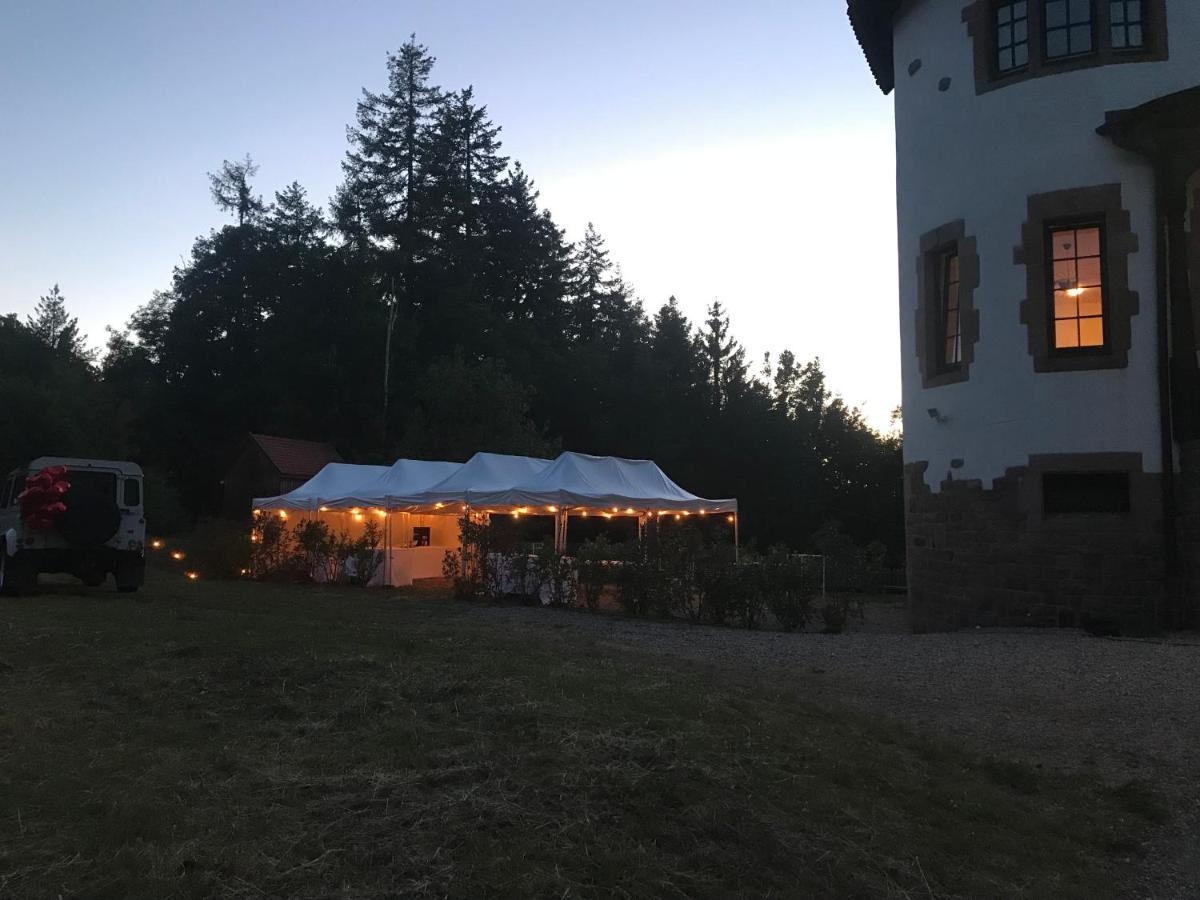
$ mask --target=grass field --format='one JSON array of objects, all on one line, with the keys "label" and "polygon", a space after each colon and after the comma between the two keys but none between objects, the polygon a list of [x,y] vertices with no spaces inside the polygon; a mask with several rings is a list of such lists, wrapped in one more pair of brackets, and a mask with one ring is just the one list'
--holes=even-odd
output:
[{"label": "grass field", "polygon": [[718,670],[603,648],[566,628],[532,636],[426,590],[384,594],[360,590],[186,581],[154,571],[142,595],[52,585],[40,597],[0,600],[0,896],[174,897],[239,896],[619,896],[1092,897],[1117,895],[1123,871],[1163,812],[1153,794],[1136,783],[1116,790],[1081,777],[1054,777],[912,734],[891,723],[808,703],[789,679],[748,681]]}]

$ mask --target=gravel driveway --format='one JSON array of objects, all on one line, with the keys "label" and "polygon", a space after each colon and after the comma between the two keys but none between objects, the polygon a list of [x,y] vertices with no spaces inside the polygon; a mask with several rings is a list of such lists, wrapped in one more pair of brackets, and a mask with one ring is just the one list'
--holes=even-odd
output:
[{"label": "gravel driveway", "polygon": [[1091,772],[1116,785],[1135,778],[1151,780],[1169,797],[1177,815],[1135,877],[1138,894],[1149,897],[1200,896],[1200,636],[1190,633],[1153,641],[1096,638],[1077,631],[988,629],[915,636],[904,631],[903,607],[870,603],[865,625],[845,635],[797,634],[630,620],[618,615],[516,607],[474,607],[476,613],[524,629],[570,629],[594,636],[601,645],[669,655],[770,677],[790,679],[805,695],[895,717],[922,734],[950,737],[987,754],[1026,761],[1048,770]]}]

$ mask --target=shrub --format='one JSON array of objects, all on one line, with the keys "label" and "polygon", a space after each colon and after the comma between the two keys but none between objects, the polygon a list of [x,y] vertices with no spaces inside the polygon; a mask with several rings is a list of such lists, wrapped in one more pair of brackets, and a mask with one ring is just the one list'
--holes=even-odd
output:
[{"label": "shrub", "polygon": [[844,593],[828,595],[820,610],[824,625],[823,634],[839,634],[843,632],[851,618],[864,619],[863,602],[852,595]]},{"label": "shrub", "polygon": [[758,628],[766,608],[767,590],[765,567],[758,561],[750,560],[734,564],[732,575],[731,605],[733,614],[740,625],[748,629]]},{"label": "shrub", "polygon": [[294,559],[293,548],[293,537],[285,521],[275,515],[265,514],[256,516],[251,536],[250,559],[250,574],[257,578],[279,578],[296,574],[290,570]]},{"label": "shrub", "polygon": [[382,534],[380,526],[375,521],[368,521],[361,536],[350,540],[344,534],[337,540],[337,556],[344,579],[350,583],[362,586],[369,585],[377,573],[382,561],[378,550]]},{"label": "shrub", "polygon": [[337,579],[340,562],[338,550],[339,541],[326,524],[318,520],[305,520],[298,523],[293,530],[293,538],[301,567],[309,579],[332,582]]},{"label": "shrub", "polygon": [[581,545],[575,556],[577,574],[581,596],[585,606],[592,611],[598,610],[605,586],[616,577],[612,565],[615,549],[602,535]]},{"label": "shrub", "polygon": [[257,545],[249,543],[244,523],[223,519],[210,518],[200,520],[190,534],[180,537],[179,544],[186,548],[188,555],[187,568],[196,570],[207,578],[236,578],[248,573],[251,567],[252,551]]},{"label": "shrub", "polygon": [[763,562],[763,574],[766,581],[767,605],[781,628],[789,632],[805,627],[812,617],[812,601],[820,589],[820,574],[813,566],[807,565],[802,557],[791,554],[784,548],[774,548]]},{"label": "shrub", "polygon": [[552,541],[546,541],[538,546],[535,558],[536,568],[536,582],[538,586],[538,597],[548,596],[550,605],[561,606],[574,605],[577,595],[577,586],[572,561],[563,554],[558,552]]},{"label": "shrub", "polygon": [[832,520],[825,523],[814,535],[812,540],[817,552],[826,557],[826,573],[827,591],[834,592],[878,593],[882,588],[886,557],[886,548],[879,542],[873,542],[864,548],[857,545],[841,529],[840,523]]}]

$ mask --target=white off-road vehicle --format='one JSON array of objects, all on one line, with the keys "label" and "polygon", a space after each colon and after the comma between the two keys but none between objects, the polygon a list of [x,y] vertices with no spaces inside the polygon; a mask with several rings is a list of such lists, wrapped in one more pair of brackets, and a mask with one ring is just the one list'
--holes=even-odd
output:
[{"label": "white off-road vehicle", "polygon": [[[143,506],[143,473],[139,466],[130,462],[42,456],[11,472],[0,488],[0,588],[6,593],[33,593],[40,573],[66,573],[76,576],[88,586],[100,586],[111,572],[118,591],[134,592],[144,583],[145,561],[145,522]],[[61,500],[65,508],[39,527],[23,517],[19,497],[25,489],[27,477],[56,466],[67,469],[61,479],[70,485]]]}]

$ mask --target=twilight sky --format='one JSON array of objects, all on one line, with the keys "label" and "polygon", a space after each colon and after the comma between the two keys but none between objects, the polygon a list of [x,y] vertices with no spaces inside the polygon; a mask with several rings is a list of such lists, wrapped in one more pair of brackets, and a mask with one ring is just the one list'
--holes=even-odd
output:
[{"label": "twilight sky", "polygon": [[449,90],[471,84],[499,126],[506,155],[521,161],[568,239],[578,239],[592,220],[651,313],[673,293],[694,321],[716,297],[731,311],[734,332],[757,366],[763,351],[821,355],[832,386],[882,428],[900,396],[891,100],[878,93],[848,25],[842,0],[354,0],[197,0],[178,2],[7,0],[0,38],[0,312],[27,313],[56,281],[94,344],[168,282],[196,237],[224,221],[209,199],[206,173],[249,152],[261,167],[256,186],[265,197],[296,178],[315,202],[326,202],[340,180],[346,133],[361,87],[383,87],[385,55],[413,32],[439,58],[433,80]]}]

